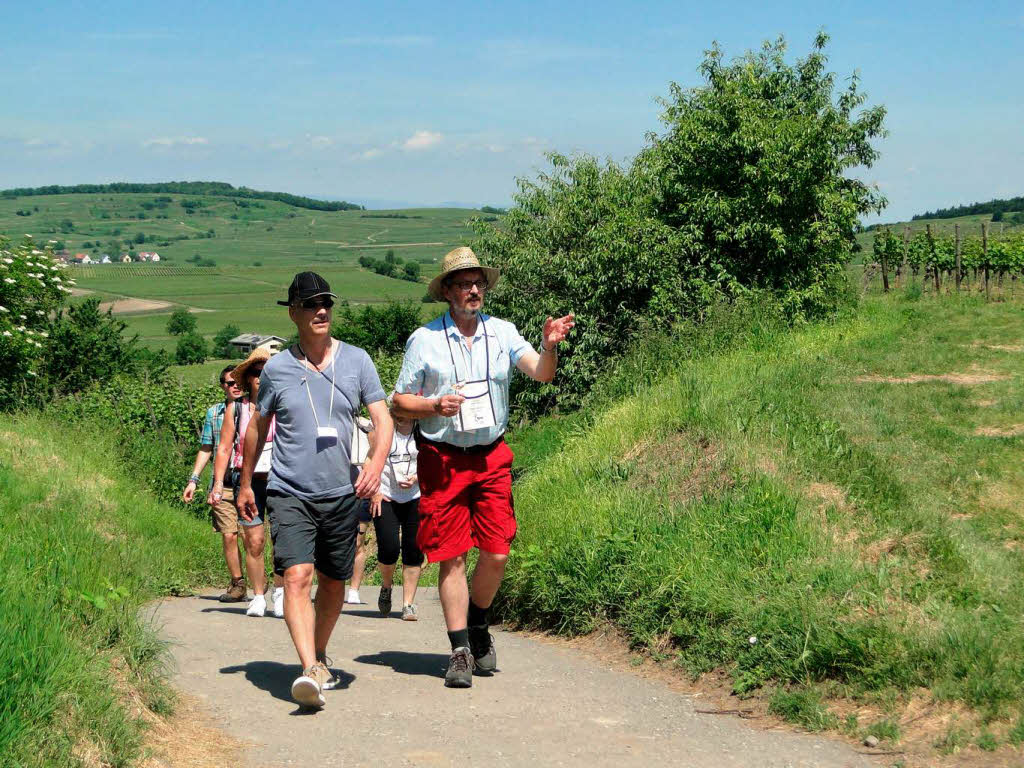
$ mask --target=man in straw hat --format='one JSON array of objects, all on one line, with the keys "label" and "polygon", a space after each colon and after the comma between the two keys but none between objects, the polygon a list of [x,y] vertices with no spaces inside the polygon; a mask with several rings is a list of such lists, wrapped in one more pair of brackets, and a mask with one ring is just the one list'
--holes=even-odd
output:
[{"label": "man in straw hat", "polygon": [[[292,696],[302,707],[324,707],[323,692],[339,684],[325,652],[342,604],[345,581],[351,577],[358,529],[358,501],[376,494],[387,451],[377,451],[356,474],[350,458],[354,421],[362,405],[366,406],[382,445],[391,443],[393,427],[376,369],[365,351],[330,338],[333,299],[328,283],[315,272],[296,274],[284,304],[297,328],[299,342],[266,362],[261,376],[255,414],[245,435],[244,456],[238,503],[243,518],[254,519],[257,509],[252,486],[253,470],[271,421],[275,417],[274,457],[267,488],[267,508],[271,523],[275,573],[283,574],[285,590],[284,616],[303,669],[292,685]],[[315,610],[309,598],[314,568],[319,576]]]},{"label": "man in straw hat", "polygon": [[[441,317],[416,330],[409,339],[394,398],[394,414],[418,419],[420,518],[417,543],[430,562],[440,562],[439,590],[452,651],[444,685],[459,688],[471,687],[473,672],[490,673],[496,669],[496,655],[486,615],[502,580],[510,545],[516,534],[511,488],[512,452],[502,439],[507,424],[509,383],[514,367],[536,380],[550,383],[557,369],[557,347],[574,325],[573,315],[545,320],[540,353],[510,323],[482,313],[485,294],[499,279],[498,269],[482,266],[471,248],[459,247],[446,254],[439,275],[428,285],[431,296],[449,304],[449,310]],[[473,546],[480,550],[470,588],[466,579],[466,555]]]}]

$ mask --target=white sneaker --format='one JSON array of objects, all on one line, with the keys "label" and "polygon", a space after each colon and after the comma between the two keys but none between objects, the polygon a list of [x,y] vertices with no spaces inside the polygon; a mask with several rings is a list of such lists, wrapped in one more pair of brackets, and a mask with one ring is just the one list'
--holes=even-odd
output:
[{"label": "white sneaker", "polygon": [[326,702],[322,692],[324,682],[328,674],[325,668],[319,664],[315,664],[294,680],[291,689],[292,697],[301,707],[315,709],[323,708]]},{"label": "white sneaker", "polygon": [[349,604],[357,605],[366,604],[361,599],[358,590],[353,589],[349,587],[345,601],[345,602]]},{"label": "white sneaker", "polygon": [[264,594],[257,594],[250,602],[246,611],[246,616],[263,617],[266,612],[266,599]]},{"label": "white sneaker", "polygon": [[273,608],[274,616],[280,618],[284,618],[284,591],[283,587],[278,587],[274,589],[273,596]]}]

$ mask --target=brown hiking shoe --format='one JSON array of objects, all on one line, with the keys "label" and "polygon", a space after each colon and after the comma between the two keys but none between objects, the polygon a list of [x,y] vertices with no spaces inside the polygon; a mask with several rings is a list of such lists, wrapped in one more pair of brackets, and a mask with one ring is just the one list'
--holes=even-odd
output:
[{"label": "brown hiking shoe", "polygon": [[240,602],[245,601],[247,594],[247,586],[243,577],[238,579],[232,579],[229,587],[218,599],[221,603]]},{"label": "brown hiking shoe", "polygon": [[330,676],[330,672],[319,662],[311,666],[293,682],[291,690],[293,699],[303,707],[318,709],[325,705],[325,699],[322,693],[324,684]]}]

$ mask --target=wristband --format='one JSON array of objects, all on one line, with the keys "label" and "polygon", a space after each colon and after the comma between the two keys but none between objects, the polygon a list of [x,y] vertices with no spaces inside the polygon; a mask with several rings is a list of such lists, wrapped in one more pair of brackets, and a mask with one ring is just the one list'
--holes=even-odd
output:
[{"label": "wristband", "polygon": [[192,474],[189,478],[189,483],[199,486],[200,478],[197,474]]},{"label": "wristband", "polygon": [[557,352],[557,345],[550,347],[552,348],[546,348],[542,340],[540,346],[542,352],[553,353]]}]

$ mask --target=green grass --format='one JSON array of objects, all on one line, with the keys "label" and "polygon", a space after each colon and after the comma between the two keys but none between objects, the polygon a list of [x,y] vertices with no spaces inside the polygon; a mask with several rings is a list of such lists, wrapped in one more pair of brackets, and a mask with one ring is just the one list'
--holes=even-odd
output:
[{"label": "green grass", "polygon": [[[311,269],[323,274],[340,297],[356,304],[401,299],[421,300],[443,254],[470,239],[469,221],[481,212],[467,209],[421,209],[402,211],[409,219],[376,218],[385,211],[315,212],[272,201],[259,201],[260,207],[239,208],[232,199],[214,196],[178,195],[164,208],[143,209],[161,195],[121,194],[76,194],[0,199],[0,233],[16,239],[29,233],[41,242],[62,239],[71,252],[109,253],[110,239],[122,240],[123,250],[139,231],[158,240],[136,245],[136,250],[158,251],[163,259],[159,264],[103,265],[68,268],[79,287],[107,300],[129,297],[170,302],[173,306],[157,311],[123,316],[130,330],[154,349],[173,350],[176,342],[163,328],[174,306],[196,307],[200,333],[210,337],[230,322],[242,330],[288,336],[294,331],[284,309],[276,305],[296,272]],[[399,259],[420,261],[423,277],[420,284],[381,276],[358,267],[360,255],[382,259],[390,247]],[[207,204],[190,215],[179,205],[182,199],[197,199]],[[216,268],[199,268],[188,261],[196,255],[216,261]],[[61,221],[70,219],[75,229],[62,233]],[[18,216],[14,211],[38,208],[31,216]],[[82,243],[99,244],[86,250]]]},{"label": "green grass", "polygon": [[[525,469],[515,491],[520,530],[499,607],[516,624],[582,634],[607,621],[620,626],[635,645],[670,649],[676,663],[696,676],[713,669],[728,669],[738,694],[785,685],[780,711],[805,712],[819,689],[859,701],[906,700],[923,687],[939,700],[961,701],[974,711],[978,723],[1012,724],[1022,711],[1024,683],[1023,521],[1019,513],[1024,485],[1024,436],[994,437],[976,433],[981,428],[1018,426],[1024,399],[1024,352],[991,348],[1024,344],[1024,312],[1015,305],[953,299],[869,298],[854,317],[792,333],[762,328],[734,349],[694,356],[694,338],[652,344],[654,359],[632,367],[641,384],[576,419],[546,422],[515,437]],[[971,382],[891,383],[857,377],[980,372],[1004,378]]]},{"label": "green grass", "polygon": [[137,693],[148,707],[161,714],[169,711],[170,691],[163,682],[164,649],[140,612],[142,605],[156,596],[220,580],[219,543],[206,523],[165,507],[140,491],[130,473],[119,471],[110,438],[95,429],[80,432],[30,416],[6,416],[0,419],[0,565],[4,578],[0,593],[0,766],[72,765],[87,757],[105,765],[126,765],[140,755],[143,724],[126,710],[126,687]]}]

